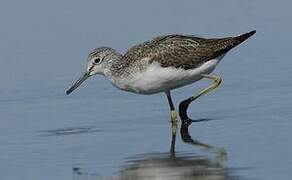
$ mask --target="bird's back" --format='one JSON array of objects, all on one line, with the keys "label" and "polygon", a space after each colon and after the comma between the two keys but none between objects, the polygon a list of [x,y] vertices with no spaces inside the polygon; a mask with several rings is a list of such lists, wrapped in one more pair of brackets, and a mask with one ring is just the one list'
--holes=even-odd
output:
[{"label": "bird's back", "polygon": [[177,35],[177,34],[161,36],[157,37],[152,40],[144,42],[140,44],[136,45],[129,49],[122,59],[125,66],[129,66],[132,64],[142,64],[143,59],[148,61],[148,63],[157,62],[163,67],[169,67],[171,66],[177,68],[189,69],[193,69],[198,67],[204,63],[210,60],[220,56],[226,53],[231,49],[238,45],[247,39],[255,33],[255,31],[251,31],[251,32],[243,34],[239,36],[234,37],[218,38],[214,38],[210,39],[187,35]]},{"label": "bird's back", "polygon": [[192,36],[178,35],[171,35],[161,36],[134,46],[118,61],[112,66],[111,66],[114,79],[113,84],[121,89],[141,94],[151,94],[166,91],[187,85],[202,79],[202,74],[209,74],[214,70],[219,61],[220,57],[255,33],[256,32],[250,32],[237,37],[217,38],[209,39]]}]

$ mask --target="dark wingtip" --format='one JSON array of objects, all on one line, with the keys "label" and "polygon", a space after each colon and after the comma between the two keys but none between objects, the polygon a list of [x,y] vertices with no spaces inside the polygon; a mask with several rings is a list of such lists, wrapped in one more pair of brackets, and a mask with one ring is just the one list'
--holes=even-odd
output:
[{"label": "dark wingtip", "polygon": [[249,32],[238,36],[230,38],[226,38],[224,39],[228,41],[223,41],[223,45],[221,46],[224,48],[219,48],[215,53],[215,57],[217,57],[228,52],[228,51],[237,46],[243,42],[256,33],[256,30],[254,30]]},{"label": "dark wingtip", "polygon": [[249,33],[255,34],[256,32],[256,30],[254,30]]},{"label": "dark wingtip", "polygon": [[256,30],[254,30],[249,32],[246,34],[250,34],[250,36],[256,33]]},{"label": "dark wingtip", "polygon": [[239,41],[239,44],[247,39],[256,33],[256,30],[251,31],[249,32],[236,37],[234,38]]},{"label": "dark wingtip", "polygon": [[245,34],[247,37],[248,38],[255,34],[256,32],[256,30],[252,30],[254,31],[251,31]]}]

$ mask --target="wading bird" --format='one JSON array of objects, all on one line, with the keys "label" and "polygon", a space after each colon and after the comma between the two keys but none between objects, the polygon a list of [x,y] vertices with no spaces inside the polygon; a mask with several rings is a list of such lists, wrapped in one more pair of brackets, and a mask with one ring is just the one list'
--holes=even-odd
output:
[{"label": "wading bird", "polygon": [[221,82],[221,77],[210,74],[228,51],[235,47],[257,32],[252,31],[235,37],[215,38],[204,38],[188,35],[180,35],[176,34],[170,35],[160,36],[132,47],[123,55],[119,53],[114,49],[107,47],[100,47],[95,49],[88,55],[87,62],[87,67],[84,74],[65,94],[69,94],[74,90],[89,77],[98,74],[103,75],[110,80],[114,86],[122,90],[140,94],[151,94],[163,92],[166,94],[171,113],[171,120],[176,123],[177,116],[171,96],[171,90],[193,83],[203,78],[209,79],[213,81],[211,85],[198,93],[182,101],[179,106],[179,115],[184,120],[190,120],[187,114],[187,109],[190,103],[202,95],[218,87]]}]

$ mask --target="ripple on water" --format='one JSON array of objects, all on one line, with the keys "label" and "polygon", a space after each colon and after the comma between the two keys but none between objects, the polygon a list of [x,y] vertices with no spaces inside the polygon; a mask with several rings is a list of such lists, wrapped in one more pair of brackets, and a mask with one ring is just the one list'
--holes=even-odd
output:
[{"label": "ripple on water", "polygon": [[39,131],[41,136],[57,136],[70,135],[74,134],[91,133],[100,132],[101,130],[96,127],[92,126],[84,126],[80,127],[70,127],[64,128],[52,129]]}]

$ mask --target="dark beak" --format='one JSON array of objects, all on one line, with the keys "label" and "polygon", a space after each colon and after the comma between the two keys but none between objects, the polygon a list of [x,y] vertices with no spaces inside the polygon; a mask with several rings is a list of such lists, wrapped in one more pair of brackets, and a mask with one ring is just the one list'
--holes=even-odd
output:
[{"label": "dark beak", "polygon": [[66,94],[69,95],[71,93],[78,87],[89,77],[90,77],[89,73],[85,72],[87,73],[83,73],[85,74],[75,82],[71,88],[66,91]]}]

